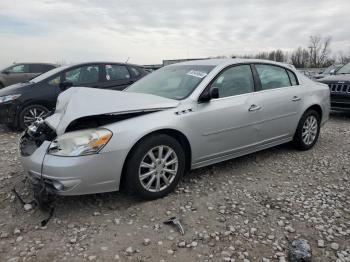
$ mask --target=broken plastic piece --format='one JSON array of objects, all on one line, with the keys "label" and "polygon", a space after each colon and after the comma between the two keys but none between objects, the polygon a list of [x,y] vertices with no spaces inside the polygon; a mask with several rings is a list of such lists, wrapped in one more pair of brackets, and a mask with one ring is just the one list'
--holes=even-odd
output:
[{"label": "broken plastic piece", "polygon": [[183,235],[185,234],[184,229],[179,218],[173,217],[170,218],[170,219],[164,222],[164,224],[172,224],[176,226],[181,234]]}]

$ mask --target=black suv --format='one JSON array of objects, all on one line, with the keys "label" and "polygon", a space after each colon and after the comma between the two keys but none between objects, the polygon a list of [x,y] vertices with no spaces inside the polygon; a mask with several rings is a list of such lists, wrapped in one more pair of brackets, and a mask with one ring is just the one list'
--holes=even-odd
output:
[{"label": "black suv", "polygon": [[342,67],[337,71],[335,75],[330,76],[320,79],[319,81],[328,85],[330,89],[331,99],[331,109],[333,110],[346,111],[350,111],[350,62]]},{"label": "black suv", "polygon": [[7,86],[21,82],[24,82],[29,80],[41,74],[53,69],[57,67],[57,65],[44,63],[17,63],[0,71],[0,89]]},{"label": "black suv", "polygon": [[108,62],[96,62],[90,63],[77,64],[72,66],[63,66],[56,68],[26,82],[21,83],[6,87],[0,90],[0,122],[5,124],[12,129],[24,129],[37,119],[47,115],[50,111],[54,110],[59,93],[68,88],[76,86],[118,90],[122,90],[147,74],[142,68],[136,65]]}]

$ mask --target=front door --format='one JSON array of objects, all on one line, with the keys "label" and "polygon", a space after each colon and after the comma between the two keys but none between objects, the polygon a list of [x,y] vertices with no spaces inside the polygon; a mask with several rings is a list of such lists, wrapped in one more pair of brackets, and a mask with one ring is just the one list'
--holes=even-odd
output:
[{"label": "front door", "polygon": [[199,165],[205,162],[215,162],[241,154],[252,149],[257,141],[257,132],[255,126],[257,112],[249,111],[249,109],[254,102],[254,81],[250,65],[238,65],[226,69],[218,75],[211,85],[211,87],[217,87],[219,91],[219,99],[213,99],[209,102],[199,103],[193,113],[188,114],[189,119],[187,119],[193,127],[191,141],[195,141],[193,144],[195,148],[193,150],[193,163]]}]

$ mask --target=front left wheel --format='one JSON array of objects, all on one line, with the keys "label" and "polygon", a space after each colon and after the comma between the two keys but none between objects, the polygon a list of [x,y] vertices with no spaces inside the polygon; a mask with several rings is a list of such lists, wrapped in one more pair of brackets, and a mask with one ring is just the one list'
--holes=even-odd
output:
[{"label": "front left wheel", "polygon": [[172,192],[178,183],[180,178],[185,172],[185,153],[180,143],[172,137],[164,134],[154,134],[142,140],[130,154],[130,156],[126,163],[125,184],[127,191],[131,192],[144,199],[150,200],[163,197]]},{"label": "front left wheel", "polygon": [[44,106],[37,104],[33,104],[35,105],[30,105],[23,108],[19,115],[18,124],[19,128],[23,130],[27,128],[29,126],[34,122],[39,119],[44,117],[48,114],[49,110],[49,109]]}]

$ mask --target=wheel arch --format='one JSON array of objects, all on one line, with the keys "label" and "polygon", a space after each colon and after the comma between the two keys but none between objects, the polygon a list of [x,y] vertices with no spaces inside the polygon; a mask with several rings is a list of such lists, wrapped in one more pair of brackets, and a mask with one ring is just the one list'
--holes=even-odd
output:
[{"label": "wheel arch", "polygon": [[317,104],[312,104],[314,105],[309,106],[306,110],[305,109],[303,114],[309,110],[315,110],[318,114],[319,112],[320,120],[321,122],[323,115],[322,107],[321,106]]},{"label": "wheel arch", "polygon": [[165,134],[177,140],[183,148],[185,152],[186,163],[186,172],[190,170],[191,169],[192,157],[192,151],[191,146],[188,139],[183,133],[178,130],[170,128],[163,128],[165,129],[161,129],[153,131],[143,136],[132,146],[127,155],[123,164],[123,166],[120,180],[120,184],[121,188],[124,184],[125,180],[125,175],[127,163],[133,151],[138,145],[139,143],[148,137],[155,134]]},{"label": "wheel arch", "polygon": [[298,121],[298,123],[295,128],[293,137],[295,136],[297,129],[297,127],[304,114],[309,110],[315,110],[318,114],[319,112],[320,120],[321,121],[322,121],[323,113],[322,107],[318,104],[314,103],[316,104],[313,104],[305,108]]}]

